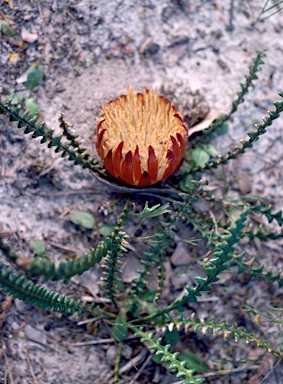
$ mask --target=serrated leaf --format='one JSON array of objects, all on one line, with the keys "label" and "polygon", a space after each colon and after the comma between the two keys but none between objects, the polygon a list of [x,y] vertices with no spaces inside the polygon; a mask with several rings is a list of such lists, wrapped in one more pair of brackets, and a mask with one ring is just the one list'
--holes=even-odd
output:
[{"label": "serrated leaf", "polygon": [[43,77],[44,72],[42,66],[37,64],[32,64],[29,69],[27,74],[26,89],[32,90],[38,86]]},{"label": "serrated leaf", "polygon": [[95,221],[93,217],[90,213],[86,212],[77,211],[70,214],[69,218],[72,223],[79,225],[86,229],[93,229],[95,225]]},{"label": "serrated leaf", "polygon": [[39,109],[37,104],[33,98],[28,98],[26,101],[25,106],[26,110],[28,110],[30,114],[31,117],[38,117]]},{"label": "serrated leaf", "polygon": [[195,279],[197,283],[201,285],[206,283],[207,282],[207,278],[206,277],[204,278],[205,277],[195,276]]},{"label": "serrated leaf", "polygon": [[35,251],[38,256],[40,256],[44,254],[45,252],[45,246],[43,242],[39,240],[35,240],[31,242],[31,248]]},{"label": "serrated leaf", "polygon": [[197,166],[202,167],[208,162],[210,157],[209,155],[204,149],[200,148],[196,148],[192,150],[192,157],[195,162]]},{"label": "serrated leaf", "polygon": [[188,299],[189,302],[193,303],[197,303],[197,300],[195,296],[190,296]]}]

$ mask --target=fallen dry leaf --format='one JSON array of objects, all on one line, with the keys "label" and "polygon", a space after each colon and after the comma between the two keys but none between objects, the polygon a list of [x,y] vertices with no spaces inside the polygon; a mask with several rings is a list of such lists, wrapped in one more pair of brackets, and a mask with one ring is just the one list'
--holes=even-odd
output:
[{"label": "fallen dry leaf", "polygon": [[7,312],[9,309],[11,305],[13,300],[13,296],[8,296],[5,301],[1,304],[1,308],[2,312],[0,314],[0,328],[2,327],[4,322],[6,318]]},{"label": "fallen dry leaf", "polygon": [[26,70],[26,72],[21,75],[21,76],[16,79],[16,83],[19,84],[25,83],[27,79],[28,70],[27,72]]},{"label": "fallen dry leaf", "polygon": [[29,43],[34,43],[38,38],[38,34],[36,33],[32,33],[28,31],[25,27],[22,27],[21,34],[22,40]]},{"label": "fallen dry leaf", "polygon": [[195,125],[191,128],[189,130],[189,136],[190,136],[195,133],[210,128],[212,122],[218,117],[225,112],[220,110],[211,110],[207,115],[204,120],[203,120],[199,123]]}]

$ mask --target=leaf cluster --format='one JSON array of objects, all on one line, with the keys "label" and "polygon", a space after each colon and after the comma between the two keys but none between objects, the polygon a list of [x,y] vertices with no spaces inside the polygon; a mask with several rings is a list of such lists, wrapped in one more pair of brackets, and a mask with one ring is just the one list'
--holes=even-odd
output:
[{"label": "leaf cluster", "polygon": [[34,284],[31,280],[27,280],[24,275],[16,273],[10,268],[5,267],[1,262],[0,265],[0,286],[3,290],[5,292],[19,299],[24,300],[27,304],[31,304],[40,308],[51,310],[55,312],[61,312],[72,315],[76,311],[79,315],[86,311],[91,309],[91,307],[87,308],[86,304],[77,300],[75,300],[67,296],[61,295],[57,292],[47,290],[43,285]]}]

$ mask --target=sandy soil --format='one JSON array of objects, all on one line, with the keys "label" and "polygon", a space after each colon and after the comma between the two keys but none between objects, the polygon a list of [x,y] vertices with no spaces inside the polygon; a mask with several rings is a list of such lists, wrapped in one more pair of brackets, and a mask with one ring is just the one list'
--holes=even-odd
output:
[{"label": "sandy soil", "polygon": [[[253,126],[253,119],[260,119],[278,98],[277,93],[283,90],[283,11],[264,21],[256,21],[264,1],[232,1],[144,0],[139,2],[111,0],[107,2],[49,0],[42,2],[15,0],[0,3],[0,18],[6,17],[15,36],[0,35],[0,90],[5,95],[16,92],[25,97],[33,97],[39,105],[40,115],[50,127],[58,130],[58,116],[62,111],[81,136],[89,150],[94,152],[93,138],[100,107],[108,100],[125,92],[129,85],[139,91],[145,86],[173,94],[177,107],[186,111],[189,107],[189,91],[201,90],[211,110],[227,111],[234,98],[255,50],[267,49],[267,56],[255,88],[250,93],[229,125],[229,133],[213,141],[220,154],[237,144]],[[10,242],[23,260],[34,256],[31,246],[32,240],[42,240],[49,256],[56,260],[73,257],[86,251],[100,238],[98,234],[81,231],[67,220],[72,211],[86,211],[93,214],[97,225],[115,222],[118,213],[115,206],[117,199],[102,191],[101,186],[89,173],[73,166],[26,136],[13,125],[3,121],[0,127],[0,224],[10,235]],[[13,383],[8,377],[10,371],[14,383],[24,384],[31,383],[110,383],[116,347],[113,342],[85,347],[71,347],[74,342],[95,340],[95,333],[78,324],[76,316],[70,319],[31,308],[16,300],[10,308],[0,330],[0,383]],[[245,190],[269,199],[276,209],[282,207],[283,154],[282,149],[282,120],[279,119],[247,155],[227,168],[227,178],[234,181],[235,187],[229,193],[233,198]],[[224,368],[231,372],[224,376],[213,375],[206,380],[212,383],[282,383],[282,364],[264,351],[241,345],[236,349],[232,341],[228,348],[222,341],[199,337],[194,340],[194,348],[209,365],[212,371],[220,369],[220,361],[225,361]],[[216,289],[213,293],[216,301],[199,305],[198,316],[207,316],[208,311],[214,311],[215,316],[238,322],[255,332],[255,325],[242,307],[247,305],[259,308],[270,305],[265,296],[266,288],[241,278],[235,278],[227,290]],[[59,283],[49,283],[48,287],[70,293],[77,298],[99,294],[98,270],[85,277],[74,279],[67,288]],[[156,383],[172,383],[178,380],[153,364],[135,382],[131,381],[136,370],[128,368],[123,383],[147,383],[156,371]],[[256,244],[251,252],[257,252],[264,258],[265,266],[282,265],[282,240],[272,244]],[[24,84],[26,71],[36,60],[44,67],[44,77],[36,91],[27,91]],[[279,335],[280,326],[275,323],[271,329],[258,324],[259,332]],[[245,357],[250,361],[249,369],[238,370],[235,361]],[[134,346],[128,346],[130,350],[125,350],[123,365],[135,354]],[[171,282],[172,298],[180,291],[181,283]],[[212,186],[218,172],[207,175]],[[282,292],[275,290],[274,301],[282,299]],[[124,282],[134,276],[135,262]],[[25,34],[25,30],[37,37],[34,42]],[[241,303],[240,296],[246,297],[248,291],[249,300]],[[99,338],[110,337],[104,329]],[[224,277],[219,284],[226,284],[230,277]],[[6,297],[0,293],[0,299],[3,303]]]}]

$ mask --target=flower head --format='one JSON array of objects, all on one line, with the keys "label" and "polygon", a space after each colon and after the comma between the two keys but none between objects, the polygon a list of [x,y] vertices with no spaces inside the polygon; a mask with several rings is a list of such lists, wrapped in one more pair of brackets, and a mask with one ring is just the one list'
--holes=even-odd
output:
[{"label": "flower head", "polygon": [[127,94],[112,100],[101,109],[101,116],[97,124],[97,151],[103,162],[107,171],[113,176],[127,184],[142,187],[151,185],[164,180],[179,168],[184,155],[188,138],[188,125],[183,121],[182,114],[176,110],[169,100],[157,94],[154,90],[144,88],[142,94],[130,89]]}]

